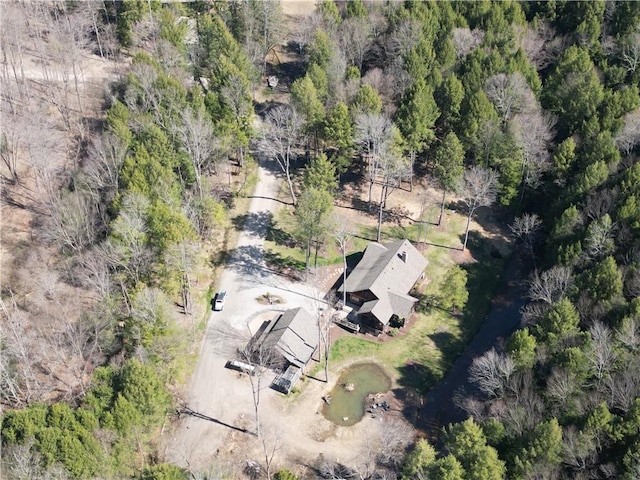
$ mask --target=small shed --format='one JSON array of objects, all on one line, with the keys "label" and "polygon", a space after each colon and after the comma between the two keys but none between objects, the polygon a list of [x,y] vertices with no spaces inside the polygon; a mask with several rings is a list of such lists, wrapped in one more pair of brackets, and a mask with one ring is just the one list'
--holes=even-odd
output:
[{"label": "small shed", "polygon": [[285,393],[289,392],[303,373],[304,369],[310,361],[318,346],[318,336],[316,319],[302,307],[287,310],[270,322],[261,332],[255,341],[260,342],[262,348],[273,351],[278,358],[272,359],[271,366],[277,368],[281,373],[273,382],[274,388]]}]

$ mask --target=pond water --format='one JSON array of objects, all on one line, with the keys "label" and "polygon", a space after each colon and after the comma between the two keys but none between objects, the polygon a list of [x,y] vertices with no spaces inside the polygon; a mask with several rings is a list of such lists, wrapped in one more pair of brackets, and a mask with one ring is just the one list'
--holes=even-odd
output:
[{"label": "pond water", "polygon": [[354,425],[364,417],[366,397],[370,394],[387,392],[391,386],[391,380],[377,364],[371,363],[358,363],[347,368],[340,376],[334,388],[329,394],[331,404],[325,404],[322,411],[325,418],[338,425],[345,426]]}]

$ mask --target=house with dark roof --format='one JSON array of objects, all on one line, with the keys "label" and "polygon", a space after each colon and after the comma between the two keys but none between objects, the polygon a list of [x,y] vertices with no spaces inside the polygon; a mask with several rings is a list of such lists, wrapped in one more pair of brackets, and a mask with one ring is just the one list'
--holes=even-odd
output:
[{"label": "house with dark roof", "polygon": [[403,321],[411,314],[418,299],[409,295],[416,282],[424,276],[424,271],[428,263],[424,256],[406,239],[385,245],[372,241],[365,250],[362,258],[347,277],[345,283],[337,291],[347,293],[347,301],[359,307],[357,312],[362,324],[370,327],[380,333],[393,320]]},{"label": "house with dark roof", "polygon": [[273,382],[273,386],[284,393],[288,393],[300,377],[305,367],[310,361],[318,346],[318,332],[315,318],[303,308],[299,307],[287,310],[266,325],[254,341],[260,342],[262,349],[273,352],[274,357],[269,366],[282,372]]}]

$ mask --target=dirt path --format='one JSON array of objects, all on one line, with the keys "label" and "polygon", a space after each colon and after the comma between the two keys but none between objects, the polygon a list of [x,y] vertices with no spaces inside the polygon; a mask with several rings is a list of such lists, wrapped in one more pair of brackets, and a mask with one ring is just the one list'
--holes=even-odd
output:
[{"label": "dirt path", "polygon": [[476,393],[475,387],[468,382],[468,370],[474,358],[489,350],[492,346],[503,347],[503,342],[519,327],[521,316],[520,311],[524,304],[526,293],[522,279],[526,278],[531,267],[520,251],[516,250],[505,269],[499,290],[492,303],[491,311],[483,324],[463,353],[455,362],[443,379],[426,396],[418,417],[418,427],[425,431],[431,439],[436,439],[440,433],[441,427],[456,422],[462,421],[468,416],[465,412],[455,406],[453,400],[454,396],[460,392],[471,393]]}]

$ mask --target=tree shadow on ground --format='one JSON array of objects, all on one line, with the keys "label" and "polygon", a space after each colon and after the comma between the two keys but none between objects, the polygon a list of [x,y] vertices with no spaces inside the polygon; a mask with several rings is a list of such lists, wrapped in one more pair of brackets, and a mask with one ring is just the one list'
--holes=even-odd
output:
[{"label": "tree shadow on ground", "polygon": [[266,277],[271,273],[275,272],[263,264],[264,254],[262,248],[252,245],[245,245],[236,248],[229,251],[227,255],[229,259],[228,263],[228,267],[234,270],[244,277],[258,281]]},{"label": "tree shadow on ground", "polygon": [[285,256],[275,252],[268,251],[263,253],[266,264],[270,267],[271,270],[283,275],[288,276],[296,280],[300,280],[304,273],[305,263],[291,256]]},{"label": "tree shadow on ground", "polygon": [[294,81],[303,76],[305,72],[304,63],[303,61],[289,61],[287,62],[282,62],[274,64],[272,63],[268,65],[267,71],[267,75],[274,75],[278,77],[279,82],[275,90],[279,92],[281,91],[284,93],[289,91],[289,88]]},{"label": "tree shadow on ground", "polygon": [[[499,226],[505,224],[496,217],[495,209],[483,207],[479,207],[476,211],[473,217],[473,221],[480,225],[484,231],[492,235],[504,235],[505,233],[504,229]],[[461,200],[447,203],[446,208],[457,211],[462,215],[467,216],[470,208]]]},{"label": "tree shadow on ground", "polygon": [[251,212],[235,216],[235,217],[231,219],[232,224],[236,230],[245,232],[254,237],[261,237],[268,232],[272,224],[273,215],[269,212],[262,211],[260,212]]},{"label": "tree shadow on ground", "polygon": [[272,220],[266,232],[265,240],[274,242],[276,245],[283,246],[290,248],[296,248],[296,242],[292,235],[288,232],[281,228],[275,226]]},{"label": "tree shadow on ground", "polygon": [[210,417],[194,410],[187,406],[177,411],[178,415],[186,415],[212,422],[217,424],[239,432],[253,434],[253,433],[244,428],[238,427],[224,422],[212,417]]},{"label": "tree shadow on ground", "polygon": [[459,355],[465,346],[464,342],[449,332],[443,331],[429,335],[429,337],[434,343],[441,353],[441,358],[439,362],[439,366],[442,371],[446,371]]},{"label": "tree shadow on ground", "polygon": [[347,200],[351,205],[345,205],[344,208],[349,208],[360,212],[365,215],[373,216],[377,214],[377,210],[375,202],[372,202],[370,206],[366,200],[363,200],[356,196],[353,196]]},{"label": "tree shadow on ground", "polygon": [[415,425],[417,421],[420,408],[422,404],[422,394],[413,388],[409,387],[393,388],[392,392],[395,398],[401,403],[402,407],[401,413],[411,424]]},{"label": "tree shadow on ground", "polygon": [[500,284],[500,278],[504,271],[507,258],[484,237],[478,232],[472,230],[469,234],[468,245],[469,250],[476,261],[460,265],[467,272],[467,288],[469,296],[463,315],[461,326],[463,332],[462,339],[466,342],[475,334],[491,309],[491,303]]},{"label": "tree shadow on ground", "polygon": [[279,106],[288,105],[281,102],[270,100],[266,100],[263,102],[253,102],[254,110],[259,117],[264,118],[269,111]]},{"label": "tree shadow on ground", "polygon": [[402,387],[408,388],[414,391],[420,395],[424,395],[434,383],[439,380],[439,376],[430,367],[417,362],[409,362],[398,369],[400,376],[398,382]]}]

